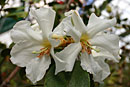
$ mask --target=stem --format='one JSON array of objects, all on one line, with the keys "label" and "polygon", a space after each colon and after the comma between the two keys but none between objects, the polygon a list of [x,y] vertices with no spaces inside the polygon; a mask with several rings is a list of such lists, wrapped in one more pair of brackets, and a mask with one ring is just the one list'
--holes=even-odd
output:
[{"label": "stem", "polygon": [[45,5],[47,4],[46,1],[47,0],[43,0]]},{"label": "stem", "polygon": [[9,83],[11,79],[15,76],[18,71],[19,71],[20,67],[17,66],[11,73],[2,83],[0,86],[0,87],[4,87],[7,83]]},{"label": "stem", "polygon": [[97,52],[101,52],[99,51],[101,50],[97,49],[94,48],[86,42],[84,42],[85,44],[86,45],[90,48]]},{"label": "stem", "polygon": [[69,6],[72,0],[68,0],[66,7],[67,10],[69,10]]},{"label": "stem", "polygon": [[2,6],[1,7],[0,11],[2,11],[5,5],[8,4],[9,0],[7,0],[7,2]]}]

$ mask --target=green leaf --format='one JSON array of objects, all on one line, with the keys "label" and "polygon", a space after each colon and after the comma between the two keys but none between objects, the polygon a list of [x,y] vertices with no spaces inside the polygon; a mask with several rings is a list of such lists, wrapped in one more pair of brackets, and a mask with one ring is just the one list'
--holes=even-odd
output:
[{"label": "green leaf", "polygon": [[12,18],[8,18],[10,17],[6,18],[1,18],[0,21],[0,34],[7,31],[11,29],[18,20],[16,20]]},{"label": "green leaf", "polygon": [[109,13],[113,12],[112,11],[111,7],[108,5],[107,4],[106,11]]},{"label": "green leaf", "polygon": [[57,4],[52,7],[56,10],[63,9],[64,9],[66,5],[63,5]]},{"label": "green leaf", "polygon": [[26,7],[20,6],[21,7],[17,7],[7,8],[3,10],[6,11],[10,14],[11,13],[24,11],[24,8]]},{"label": "green leaf", "polygon": [[112,0],[105,0],[101,6],[99,7],[100,11],[104,10],[107,6]]},{"label": "green leaf", "polygon": [[6,47],[6,45],[0,42],[0,49],[5,49]]},{"label": "green leaf", "polygon": [[[78,62],[76,62],[74,69],[72,73],[70,82],[69,83],[69,87],[90,87],[90,82],[89,73],[83,70],[80,65],[80,64],[79,60]],[[67,87],[68,87],[68,86],[67,85]]]},{"label": "green leaf", "polygon": [[95,13],[98,17],[99,15],[100,17],[101,13],[100,9],[95,6],[94,5]]},{"label": "green leaf", "polygon": [[130,35],[130,30],[127,30],[127,31],[119,35],[122,37],[126,37],[124,36]]},{"label": "green leaf", "polygon": [[6,48],[6,45],[0,42],[0,57],[1,55],[2,50]]},{"label": "green leaf", "polygon": [[15,12],[11,13],[7,15],[6,16],[6,17],[10,17],[15,16],[18,18],[25,18],[26,17],[28,13],[26,12]]},{"label": "green leaf", "polygon": [[44,78],[44,87],[90,87],[90,82],[89,73],[85,71],[81,68],[80,63],[78,60],[75,64],[74,68],[72,72],[61,72],[56,75],[54,75],[55,68],[54,64],[50,66],[50,68],[47,73],[45,77]]},{"label": "green leaf", "polygon": [[39,3],[41,1],[39,0],[31,0],[35,3]]},{"label": "green leaf", "polygon": [[22,67],[19,71],[19,75],[22,80],[26,80],[28,78],[26,76],[25,67]]},{"label": "green leaf", "polygon": [[104,1],[102,5],[98,8],[100,8],[100,11],[104,10],[106,7],[108,3],[107,1]]},{"label": "green leaf", "polygon": [[5,5],[5,1],[7,0],[0,0],[0,5],[3,6]]},{"label": "green leaf", "polygon": [[3,50],[2,49],[1,56],[3,57],[10,56],[10,50],[12,49],[7,48]]},{"label": "green leaf", "polygon": [[66,79],[68,76],[68,82],[70,80],[70,76],[68,75],[71,73],[67,73],[63,72],[59,73],[56,75],[54,75],[55,70],[55,66],[53,65],[52,65],[44,78],[44,87],[67,87],[67,79]]}]

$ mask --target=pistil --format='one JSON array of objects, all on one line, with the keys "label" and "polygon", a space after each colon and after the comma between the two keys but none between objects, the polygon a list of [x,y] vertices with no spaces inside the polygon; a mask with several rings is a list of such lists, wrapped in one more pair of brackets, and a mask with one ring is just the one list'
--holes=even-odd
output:
[{"label": "pistil", "polygon": [[66,46],[72,43],[74,43],[73,37],[72,39],[70,36],[65,36],[67,35],[63,36],[54,34],[52,35],[52,39],[60,40],[60,44],[56,47],[55,48],[55,49],[59,49],[63,50]]},{"label": "pistil", "polygon": [[89,54],[93,53],[90,51],[93,50],[97,52],[101,52],[99,51],[101,50],[93,48],[90,43],[86,40],[82,41],[81,40],[82,51],[80,52],[85,52],[85,51]]},{"label": "pistil", "polygon": [[34,51],[31,53],[36,54],[40,54],[36,57],[40,58],[46,54],[49,55],[50,53],[50,48],[48,47],[44,47],[46,48],[42,48],[38,51]]}]

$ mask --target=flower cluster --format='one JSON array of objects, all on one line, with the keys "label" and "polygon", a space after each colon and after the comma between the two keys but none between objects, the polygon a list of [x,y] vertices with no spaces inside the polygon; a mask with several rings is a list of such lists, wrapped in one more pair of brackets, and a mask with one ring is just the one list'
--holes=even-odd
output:
[{"label": "flower cluster", "polygon": [[77,11],[76,10],[72,10],[66,13],[65,14],[66,17],[62,20],[60,24],[52,31],[54,23],[55,17],[55,12],[52,8],[46,7],[42,7],[42,8],[35,10],[31,9],[30,14],[36,19],[37,23],[37,24],[31,26],[30,22],[25,20],[16,23],[11,32],[11,37],[15,44],[11,51],[11,59],[12,63],[17,65],[21,67],[26,67],[26,74],[29,79],[34,83],[35,83],[43,78],[46,72],[46,71],[51,63],[51,58],[53,58],[55,62],[56,66],[55,73],[56,74],[59,72],[64,71],[69,72],[67,71],[72,71],[74,64],[76,60],[80,60],[82,69],[85,70],[90,73],[93,74],[93,80],[97,82],[100,82],[104,80],[110,73],[109,66],[105,62],[106,59],[115,61],[117,63],[120,58],[120,57],[118,53],[119,49],[119,40],[118,36],[111,34],[103,33],[104,30],[116,24],[116,19],[114,18],[110,20],[102,19],[98,18],[93,12],[91,15],[89,19],[88,24],[89,25],[85,26]]}]

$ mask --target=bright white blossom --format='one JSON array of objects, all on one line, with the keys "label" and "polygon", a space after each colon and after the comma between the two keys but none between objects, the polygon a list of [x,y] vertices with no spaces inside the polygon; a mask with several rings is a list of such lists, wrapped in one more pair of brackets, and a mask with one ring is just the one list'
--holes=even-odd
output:
[{"label": "bright white blossom", "polygon": [[[93,12],[89,18],[88,24],[89,25],[85,26],[77,11],[72,10],[66,13],[66,15],[69,16],[65,19],[68,21],[66,25],[68,30],[63,30],[63,28],[56,28],[53,33],[57,33],[57,31],[64,32],[66,32],[66,35],[71,36],[71,39],[72,37],[74,41],[66,47],[61,51],[56,53],[56,56],[60,58],[65,62],[66,62],[66,65],[60,70],[57,72],[64,71],[72,71],[74,64],[76,59],[80,59],[81,63],[81,67],[88,72],[94,75],[93,76],[94,81],[98,82],[102,82],[110,73],[109,67],[107,63],[105,63],[105,59],[112,60],[116,62],[118,62],[120,58],[119,53],[118,55],[119,47],[119,40],[118,36],[111,34],[102,33],[103,31],[104,30],[115,25],[116,23],[116,19],[114,18],[110,20],[102,19],[98,18]],[[54,38],[53,35],[52,38]]]},{"label": "bright white blossom", "polygon": [[61,63],[63,64],[58,67],[56,67],[56,69],[64,66],[65,65],[64,62],[57,58],[54,53],[54,47],[58,45],[59,41],[54,41],[53,39],[49,38],[49,36],[52,32],[55,16],[55,11],[48,7],[42,7],[42,8],[35,10],[31,9],[30,13],[36,20],[38,24],[36,24],[32,26],[31,25],[29,21],[24,20],[17,23],[16,23],[11,32],[11,37],[15,44],[11,51],[11,59],[12,63],[17,65],[21,67],[26,67],[26,74],[29,79],[34,83],[42,79],[45,74],[47,69],[48,69],[50,64],[51,64],[51,58],[50,56],[51,54],[57,66],[57,63]]},{"label": "bright white blossom", "polygon": [[[31,25],[29,21],[21,21],[17,23],[16,23],[11,32],[11,37],[15,44],[11,51],[11,61],[15,64],[21,67],[26,67],[26,74],[29,79],[34,83],[35,83],[43,78],[46,72],[46,71],[51,63],[51,56],[52,56],[55,62],[56,66],[55,74],[56,74],[61,71],[72,71],[75,61],[79,58],[81,62],[81,67],[85,70],[94,75],[93,76],[94,81],[100,82],[106,78],[110,73],[109,66],[105,63],[105,59],[112,60],[116,61],[117,63],[120,58],[118,54],[119,49],[118,45],[119,39],[116,35],[110,34],[108,34],[100,33],[104,30],[116,24],[116,19],[106,20],[98,18],[95,14],[92,14],[89,19],[88,25],[86,27],[84,24],[79,15],[76,11],[70,11],[65,15],[69,15],[55,28],[53,32],[52,31],[54,23],[55,15],[55,11],[48,7],[42,7],[42,8],[35,10],[31,9],[30,13],[36,20],[37,22],[38,23],[32,26]],[[60,50],[60,52],[57,51]]]}]

